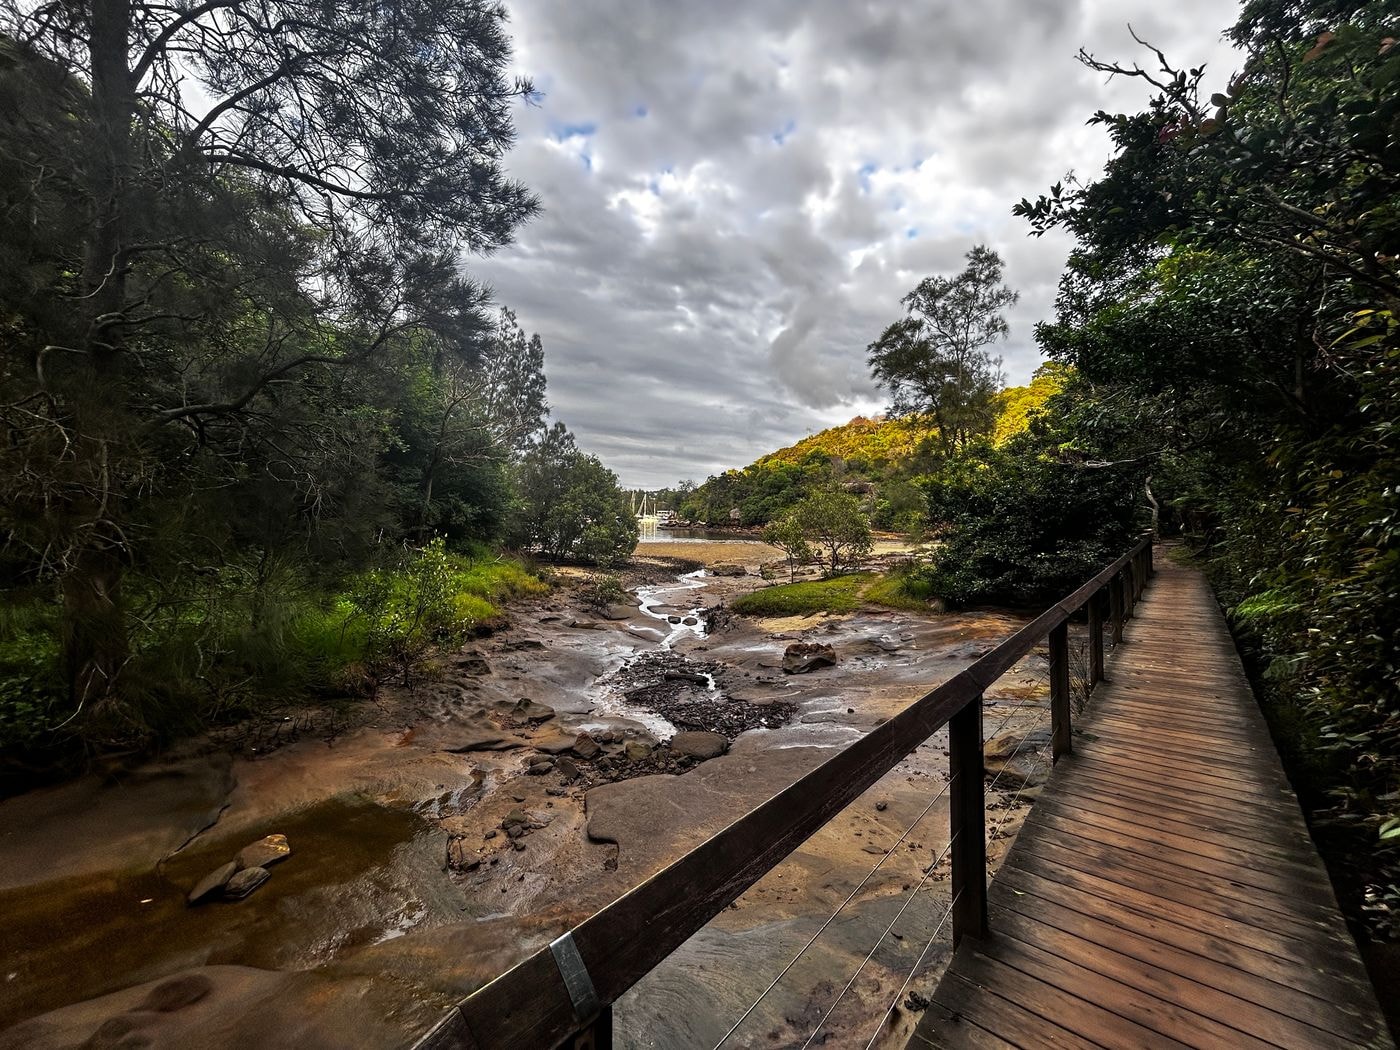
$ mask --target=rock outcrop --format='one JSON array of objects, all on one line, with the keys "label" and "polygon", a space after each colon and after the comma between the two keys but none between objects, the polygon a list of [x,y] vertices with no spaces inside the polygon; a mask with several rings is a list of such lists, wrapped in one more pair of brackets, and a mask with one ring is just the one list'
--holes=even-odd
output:
[{"label": "rock outcrop", "polygon": [[807,673],[825,667],[834,666],[837,662],[836,652],[831,646],[823,643],[797,642],[788,646],[784,653],[782,664],[783,671],[787,674],[798,674]]}]

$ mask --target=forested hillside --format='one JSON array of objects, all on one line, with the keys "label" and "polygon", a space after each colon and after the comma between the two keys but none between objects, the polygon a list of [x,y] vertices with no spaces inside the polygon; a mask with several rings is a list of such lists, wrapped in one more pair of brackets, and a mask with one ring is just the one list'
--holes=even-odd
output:
[{"label": "forested hillside", "polygon": [[[665,490],[657,496],[663,502],[671,502],[682,520],[714,525],[732,524],[730,510],[738,507],[742,526],[766,525],[812,491],[835,484],[859,492],[876,527],[888,530],[921,532],[927,523],[927,491],[943,459],[938,450],[938,428],[931,414],[917,413],[872,418],[858,417],[845,424],[816,433],[758,459],[748,467],[710,478],[701,486],[688,490]],[[1069,372],[1053,362],[1041,367],[1028,385],[1001,389],[996,394],[987,439],[998,447],[1028,428],[1033,417],[1064,384]]]}]

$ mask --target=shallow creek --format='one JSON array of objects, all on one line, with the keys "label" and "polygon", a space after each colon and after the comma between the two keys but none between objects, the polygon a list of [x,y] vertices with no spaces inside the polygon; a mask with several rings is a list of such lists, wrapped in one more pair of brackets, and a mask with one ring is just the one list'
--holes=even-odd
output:
[{"label": "shallow creek", "polygon": [[[971,660],[970,643],[1005,635],[1018,621],[1002,616],[921,618],[881,611],[765,626],[741,620],[708,635],[704,609],[759,582],[717,578],[701,570],[637,588],[633,616],[584,629],[559,627],[552,607],[462,655],[463,671],[341,739],[303,742],[233,764],[236,788],[205,785],[198,807],[182,799],[180,785],[68,787],[0,802],[0,1046],[77,1047],[110,1010],[129,1009],[120,996],[65,1010],[5,1035],[6,1025],[126,987],[192,969],[230,966],[325,975],[315,987],[279,985],[275,999],[256,1005],[215,969],[221,1036],[209,1046],[320,1046],[265,1034],[278,1015],[321,1009],[345,1047],[404,1043],[448,1003],[643,879]],[[720,957],[689,970],[685,951],[647,982],[648,997],[620,1021],[623,1046],[688,1046],[687,1013],[736,1017],[750,988],[738,960],[756,949],[779,953],[870,867],[868,844],[893,840],[891,828],[922,808],[946,763],[935,740],[872,789],[871,801],[853,807],[760,884],[687,952],[711,944]],[[627,699],[618,671],[658,650],[691,662],[707,680],[695,692],[794,705],[786,725],[742,732],[726,754],[686,773],[605,784],[586,791],[557,776],[525,776],[535,740],[610,729],[670,738],[678,727]],[[249,842],[273,831],[288,835],[294,854],[246,901],[186,907],[188,887]],[[797,638],[830,642],[842,655],[837,669],[786,678],[778,668],[784,647]],[[498,830],[508,813],[524,809],[540,826],[519,850]],[[752,1020],[786,1030],[782,1014],[809,1001],[812,986],[804,984]],[[538,726],[511,722],[508,713],[524,694],[557,712]],[[459,839],[480,864],[466,872],[447,870],[444,854]],[[492,735],[518,738],[504,749],[455,743]],[[162,1037],[156,1026],[151,1047],[188,1045],[174,1029]],[[912,854],[882,893],[908,881]],[[822,950],[827,962],[856,950],[841,943]],[[416,1004],[385,1013],[381,1003]]]}]

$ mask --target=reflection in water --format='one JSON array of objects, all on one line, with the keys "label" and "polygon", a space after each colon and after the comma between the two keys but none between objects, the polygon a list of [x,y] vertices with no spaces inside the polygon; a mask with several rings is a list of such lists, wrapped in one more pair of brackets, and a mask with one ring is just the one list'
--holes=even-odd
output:
[{"label": "reflection in water", "polygon": [[[419,925],[461,919],[462,896],[442,874],[443,835],[416,813],[342,796],[230,836],[218,837],[218,826],[155,870],[117,872],[59,880],[0,895],[0,943],[4,943],[4,973],[0,975],[0,1028],[51,1009],[202,964],[238,964],[273,969],[308,969],[347,951],[396,937]],[[272,869],[272,877],[247,900],[186,906],[188,888],[248,843],[274,831],[288,835],[293,854]]]}]

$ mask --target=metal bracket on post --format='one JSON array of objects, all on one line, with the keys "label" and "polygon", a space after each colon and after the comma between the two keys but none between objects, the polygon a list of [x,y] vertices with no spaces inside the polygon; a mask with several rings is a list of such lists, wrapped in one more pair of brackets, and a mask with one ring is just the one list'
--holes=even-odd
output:
[{"label": "metal bracket on post", "polygon": [[570,931],[550,943],[550,949],[571,1001],[575,1015],[580,1024],[580,1030],[568,1045],[573,1050],[603,1050],[611,1045],[611,1009],[602,1005],[582,957]]}]

